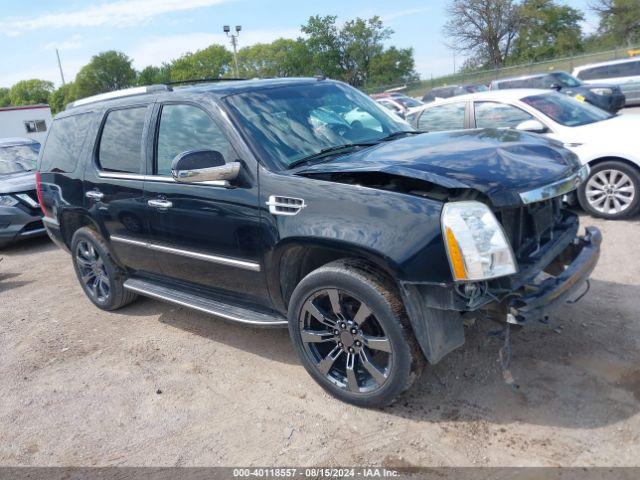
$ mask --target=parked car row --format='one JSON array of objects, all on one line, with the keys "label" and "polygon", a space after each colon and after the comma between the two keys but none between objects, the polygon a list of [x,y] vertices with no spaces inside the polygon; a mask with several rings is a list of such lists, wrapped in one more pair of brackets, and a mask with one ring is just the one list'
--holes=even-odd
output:
[{"label": "parked car row", "polygon": [[494,80],[488,85],[455,85],[433,88],[423,96],[422,101],[426,103],[471,93],[477,93],[481,91],[519,88],[552,89],[596,106],[614,114],[623,107],[640,104],[640,57],[631,58],[585,65],[575,68],[571,75],[565,72],[557,72],[541,73]]},{"label": "parked car row", "polygon": [[640,129],[640,115],[614,115],[556,92],[527,89],[514,89],[503,91],[491,91],[451,98],[435,104],[426,105],[413,114],[409,119],[416,128],[429,132],[475,129],[514,129],[536,133],[557,141],[577,154],[583,164],[590,166],[591,173],[587,181],[580,186],[577,193],[580,204],[591,215],[612,219],[626,218],[638,212],[640,201],[640,150],[636,136]]}]

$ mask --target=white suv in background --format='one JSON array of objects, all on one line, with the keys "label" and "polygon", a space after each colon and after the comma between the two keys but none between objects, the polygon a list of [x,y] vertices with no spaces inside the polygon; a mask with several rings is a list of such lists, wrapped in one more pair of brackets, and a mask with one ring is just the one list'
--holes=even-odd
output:
[{"label": "white suv in background", "polygon": [[591,83],[599,83],[603,81],[613,84],[618,85],[626,97],[626,105],[635,105],[640,104],[640,56],[631,58],[585,65],[575,68],[571,74],[588,84]]},{"label": "white suv in background", "polygon": [[628,218],[640,209],[640,150],[638,138],[640,131],[640,115],[613,115],[591,105],[553,91],[528,89],[513,89],[484,92],[454,97],[424,106],[407,118],[410,123],[420,130],[433,132],[479,128],[510,128],[542,134],[559,141],[579,156],[582,163],[590,166],[590,176],[578,190],[578,199],[582,207],[593,216],[611,219]]}]

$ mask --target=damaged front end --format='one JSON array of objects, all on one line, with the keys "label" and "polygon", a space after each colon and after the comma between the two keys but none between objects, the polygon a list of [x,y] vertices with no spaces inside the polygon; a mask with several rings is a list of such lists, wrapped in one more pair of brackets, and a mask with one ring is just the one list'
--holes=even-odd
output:
[{"label": "damaged front end", "polygon": [[444,282],[439,284],[427,283],[401,283],[401,289],[409,315],[426,357],[430,363],[437,363],[444,355],[464,344],[463,320],[467,316],[479,316],[510,324],[522,325],[535,320],[546,320],[553,310],[565,302],[578,296],[588,285],[588,280],[599,259],[602,236],[596,227],[587,227],[584,235],[578,236],[579,221],[577,215],[563,208],[561,196],[514,208],[503,208],[494,212],[510,243],[518,266],[517,273],[485,281]]}]

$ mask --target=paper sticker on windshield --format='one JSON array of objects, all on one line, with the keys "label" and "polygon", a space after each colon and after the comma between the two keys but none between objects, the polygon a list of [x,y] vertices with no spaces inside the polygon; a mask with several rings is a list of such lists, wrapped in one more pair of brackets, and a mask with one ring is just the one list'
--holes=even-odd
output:
[{"label": "paper sticker on windshield", "polygon": [[585,101],[585,97],[582,95],[579,94],[575,96],[575,99],[581,102],[584,102]]}]

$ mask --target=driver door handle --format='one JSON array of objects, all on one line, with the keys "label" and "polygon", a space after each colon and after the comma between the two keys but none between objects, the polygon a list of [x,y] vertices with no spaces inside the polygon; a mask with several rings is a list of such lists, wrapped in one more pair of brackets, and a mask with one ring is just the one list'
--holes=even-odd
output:
[{"label": "driver door handle", "polygon": [[173,205],[171,201],[160,199],[152,199],[147,202],[149,206],[162,210],[166,210],[167,209],[172,208]]}]

